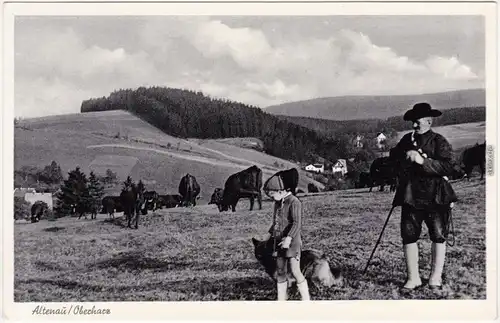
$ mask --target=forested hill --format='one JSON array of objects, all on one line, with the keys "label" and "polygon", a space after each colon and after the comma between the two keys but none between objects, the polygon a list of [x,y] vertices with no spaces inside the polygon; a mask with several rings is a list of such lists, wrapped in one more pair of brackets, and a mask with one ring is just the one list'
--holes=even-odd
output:
[{"label": "forested hill", "polygon": [[[105,97],[90,99],[82,102],[81,112],[113,110],[126,110],[136,115],[170,135],[183,138],[198,138],[205,139],[212,138],[255,137],[261,139],[266,153],[287,160],[303,162],[312,162],[320,157],[332,161],[341,158],[351,157],[353,134],[358,133],[369,136],[382,131],[390,135],[409,128],[409,124],[402,120],[401,116],[385,119],[347,120],[341,121],[272,115],[257,107],[223,99],[215,99],[196,91],[159,87],[141,87],[135,90],[129,89],[116,91]],[[481,121],[485,121],[485,107],[466,107],[442,111],[444,115],[436,119],[436,125],[445,125]]]},{"label": "forested hill", "polygon": [[343,158],[348,154],[349,138],[345,135],[328,136],[307,128],[273,116],[256,107],[227,100],[210,98],[199,92],[177,89],[158,87],[141,87],[135,90],[128,89],[115,91],[107,97],[90,99],[82,102],[81,112],[113,110],[126,110],[131,112],[170,135],[183,138],[193,137],[200,138],[257,137],[263,141],[265,153],[284,159],[303,162],[309,162],[319,156],[331,160]]}]

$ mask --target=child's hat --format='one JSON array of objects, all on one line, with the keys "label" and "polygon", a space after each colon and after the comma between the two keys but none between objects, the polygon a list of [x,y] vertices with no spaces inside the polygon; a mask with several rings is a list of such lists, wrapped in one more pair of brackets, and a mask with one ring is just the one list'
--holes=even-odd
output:
[{"label": "child's hat", "polygon": [[285,187],[283,181],[279,175],[277,174],[275,174],[266,181],[263,188],[265,192],[266,191],[274,191],[285,190]]}]

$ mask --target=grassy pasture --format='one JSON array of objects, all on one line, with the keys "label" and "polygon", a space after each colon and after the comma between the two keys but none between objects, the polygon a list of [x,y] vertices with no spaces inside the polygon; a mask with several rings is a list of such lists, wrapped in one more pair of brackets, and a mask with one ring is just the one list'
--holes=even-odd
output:
[{"label": "grassy pasture", "polygon": [[[481,144],[485,141],[486,123],[484,122],[476,122],[474,123],[468,123],[452,125],[442,126],[433,128],[433,131],[438,133],[442,135],[449,141],[453,148],[455,150],[474,145],[477,143]],[[411,131],[398,132],[397,140],[400,140],[404,135]]]},{"label": "grassy pasture", "polygon": [[[213,145],[198,144],[196,140],[185,140],[167,135],[140,119],[124,111],[107,111],[30,119],[24,120],[15,128],[14,141],[14,164],[16,169],[24,165],[43,166],[54,160],[58,162],[65,173],[79,165],[87,175],[91,170],[103,175],[107,168],[117,173],[122,182],[130,174],[134,180],[142,179],[149,183],[157,183],[147,185],[147,189],[153,189],[161,193],[176,193],[180,179],[188,172],[196,177],[202,188],[202,201],[208,201],[215,187],[223,187],[226,178],[236,172],[255,164],[264,170],[264,180],[278,170],[273,163],[277,162],[291,168],[296,165],[251,149],[246,149],[226,143],[217,143]],[[319,187],[324,186],[307,176],[301,176],[300,186],[304,191],[310,181]],[[106,193],[119,193],[117,188]]]},{"label": "grassy pasture", "polygon": [[[51,222],[44,220],[35,224],[18,224],[14,226],[15,283],[15,302],[94,301],[271,300],[276,298],[275,286],[254,258],[251,237],[265,233],[271,222],[271,202],[265,201],[262,210],[248,211],[248,200],[242,200],[234,213],[219,213],[215,206],[201,205],[194,208],[178,208],[158,211],[142,217],[138,230],[125,228],[120,218],[112,222],[103,214],[95,220],[78,220],[74,218],[64,218]],[[303,203],[304,221],[304,247],[320,249],[326,253],[332,266],[341,266],[348,281],[345,287],[320,291],[311,289],[312,300],[397,299],[486,299],[485,184],[476,178],[468,182],[452,183],[460,199],[454,209],[455,246],[448,248],[443,291],[433,292],[426,288],[410,293],[400,292],[399,287],[404,281],[404,264],[399,232],[400,208],[396,208],[366,276],[361,274],[388,213],[393,195],[388,192],[367,193],[368,189],[349,190],[315,194],[299,197]],[[430,244],[425,228],[420,244],[421,275],[425,283],[430,270]],[[292,292],[291,299],[299,299],[298,292]]]}]

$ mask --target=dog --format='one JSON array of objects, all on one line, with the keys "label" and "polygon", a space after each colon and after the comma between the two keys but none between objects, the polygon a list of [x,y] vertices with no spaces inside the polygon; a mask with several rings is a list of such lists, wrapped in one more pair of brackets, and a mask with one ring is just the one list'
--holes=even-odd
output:
[{"label": "dog", "polygon": [[[309,285],[314,287],[320,290],[324,288],[329,288],[333,286],[341,287],[344,286],[344,279],[341,270],[337,268],[331,269],[328,260],[323,252],[315,249],[307,249],[301,251],[300,265],[302,273],[307,280]],[[273,249],[273,239],[262,241],[253,237],[252,240],[254,247],[254,254],[257,260],[263,265],[266,272],[274,281],[277,281],[276,260],[272,255]],[[296,283],[295,279],[288,269],[287,274],[288,287],[290,287]]]}]

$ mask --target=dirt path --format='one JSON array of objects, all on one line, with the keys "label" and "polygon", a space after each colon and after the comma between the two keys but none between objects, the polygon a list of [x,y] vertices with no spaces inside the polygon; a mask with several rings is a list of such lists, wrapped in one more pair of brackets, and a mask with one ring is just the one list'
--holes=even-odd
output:
[{"label": "dirt path", "polygon": [[[98,145],[91,145],[86,147],[89,149],[109,147],[118,148],[132,149],[137,150],[150,151],[182,159],[203,163],[213,166],[222,166],[240,169],[245,169],[249,167],[249,166],[235,164],[208,158],[181,154],[170,152],[163,150],[153,148],[145,147],[138,147],[130,145],[120,144],[102,144]],[[272,172],[263,170],[263,172],[268,173]]]}]

